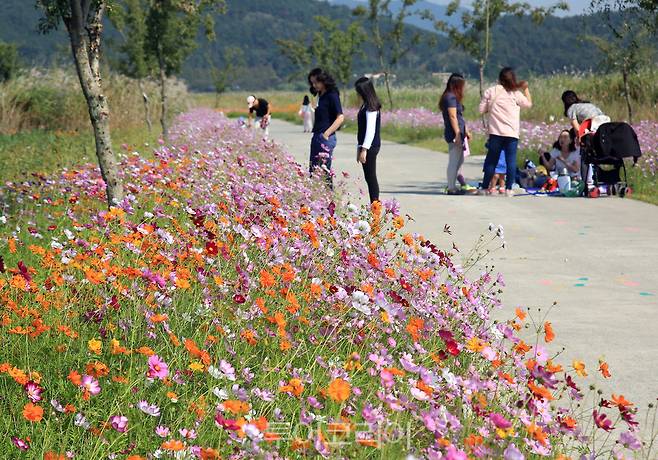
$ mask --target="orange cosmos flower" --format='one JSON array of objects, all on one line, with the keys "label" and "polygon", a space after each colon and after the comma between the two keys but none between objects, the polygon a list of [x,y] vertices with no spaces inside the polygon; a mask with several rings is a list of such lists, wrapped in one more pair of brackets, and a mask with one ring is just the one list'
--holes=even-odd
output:
[{"label": "orange cosmos flower", "polygon": [[578,375],[582,377],[586,377],[588,375],[585,369],[585,365],[583,361],[580,361],[574,360],[572,364],[573,369],[575,370]]},{"label": "orange cosmos flower", "polygon": [[69,381],[73,384],[77,386],[80,386],[82,381],[82,377],[81,376],[77,371],[73,370],[71,370],[67,377]]},{"label": "orange cosmos flower", "polygon": [[524,321],[527,315],[521,308],[517,307],[515,310],[515,313],[517,317],[518,317],[520,321]]},{"label": "orange cosmos flower", "polygon": [[168,450],[175,451],[179,451],[183,450],[185,446],[184,445],[180,440],[168,440],[170,441],[163,442],[161,446],[163,449]]},{"label": "orange cosmos flower", "polygon": [[609,371],[608,363],[602,360],[599,360],[599,370],[604,378],[609,378],[611,377],[611,373]]},{"label": "orange cosmos flower", "polygon": [[270,287],[274,286],[276,280],[275,279],[273,275],[263,268],[260,272],[260,282],[262,287],[265,288],[270,288]]},{"label": "orange cosmos flower", "polygon": [[27,420],[31,422],[38,422],[42,420],[43,416],[43,408],[39,406],[32,403],[27,403],[24,407],[22,413],[23,417]]},{"label": "orange cosmos flower", "polygon": [[538,397],[542,398],[548,401],[550,401],[554,399],[550,391],[546,388],[542,386],[534,384],[535,383],[529,381],[528,386],[534,395]]},{"label": "orange cosmos flower", "polygon": [[341,378],[337,378],[330,383],[328,387],[328,393],[331,398],[332,399],[337,402],[342,402],[346,401],[349,397],[351,393],[351,388],[350,384]]},{"label": "orange cosmos flower", "polygon": [[613,403],[621,410],[623,410],[629,408],[629,407],[634,405],[633,403],[625,399],[626,398],[622,395],[617,396],[613,393],[611,398]]},{"label": "orange cosmos flower", "polygon": [[226,400],[223,404],[225,410],[231,413],[236,414],[247,413],[250,408],[250,404],[237,400]]},{"label": "orange cosmos flower", "polygon": [[555,336],[552,326],[550,322],[546,321],[544,324],[545,336],[545,342],[548,343],[554,340]]}]

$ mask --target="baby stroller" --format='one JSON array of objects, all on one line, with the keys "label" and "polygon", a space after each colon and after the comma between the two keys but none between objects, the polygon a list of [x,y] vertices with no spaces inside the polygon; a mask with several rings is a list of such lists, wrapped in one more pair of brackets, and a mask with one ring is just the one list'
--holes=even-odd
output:
[{"label": "baby stroller", "polygon": [[[632,157],[634,166],[641,155],[640,146],[635,132],[629,124],[621,122],[602,123],[595,132],[586,134],[581,137],[582,178],[589,178],[589,168],[592,167],[593,188],[589,190],[585,189],[583,193],[593,197],[598,196],[600,185],[606,185],[608,195],[616,194],[622,197],[630,192],[627,183],[626,169],[624,159]],[[623,169],[623,181],[621,173]]]}]

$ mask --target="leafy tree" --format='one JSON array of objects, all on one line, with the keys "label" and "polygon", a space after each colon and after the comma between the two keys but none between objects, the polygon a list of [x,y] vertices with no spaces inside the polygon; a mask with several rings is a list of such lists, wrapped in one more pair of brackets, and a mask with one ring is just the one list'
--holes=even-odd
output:
[{"label": "leafy tree", "polygon": [[82,90],[86,100],[95,137],[96,151],[102,177],[106,185],[108,207],[116,204],[123,199],[123,188],[118,176],[117,160],[112,149],[109,123],[110,111],[109,105],[103,90],[100,66],[101,39],[103,28],[103,17],[109,2],[103,0],[37,0],[36,5],[43,13],[39,28],[45,33],[57,28],[60,22],[64,24],[68,33],[74,61]]},{"label": "leafy tree", "polygon": [[122,54],[118,67],[119,71],[125,75],[137,81],[144,105],[145,119],[150,133],[152,129],[152,123],[150,114],[149,99],[144,87],[144,80],[154,75],[156,65],[152,56],[146,53],[145,45],[147,37],[146,18],[145,13],[148,8],[147,0],[122,0],[110,12],[109,16],[124,41],[119,49]]},{"label": "leafy tree", "polygon": [[239,47],[226,47],[222,53],[222,65],[219,69],[215,64],[212,58],[208,54],[207,58],[210,70],[212,80],[215,91],[215,106],[219,106],[219,98],[230,86],[230,84],[236,77],[238,69],[244,66],[244,51]]},{"label": "leafy tree", "polygon": [[591,0],[589,9],[593,12],[599,12],[603,11],[608,13],[612,10],[622,11],[621,12],[627,11],[636,12],[636,19],[644,23],[649,33],[654,36],[658,35],[658,1],[654,0]]},{"label": "leafy tree", "polygon": [[352,78],[352,68],[355,55],[363,54],[360,48],[366,37],[360,22],[352,22],[345,28],[341,27],[342,21],[316,15],[317,28],[310,38],[310,44],[308,35],[304,33],[296,40],[280,40],[276,41],[282,53],[302,72],[307,70],[313,64],[328,70],[334,77],[339,85],[347,86]]},{"label": "leafy tree", "polygon": [[[541,23],[544,18],[559,9],[564,10],[568,9],[568,4],[564,1],[550,7],[532,8],[528,3],[505,0],[476,0],[471,3],[471,8],[463,11],[460,26],[449,25],[446,21],[439,20],[435,21],[435,28],[441,32],[446,32],[454,45],[463,50],[477,62],[479,71],[479,86],[480,96],[483,96],[484,76],[485,70],[492,48],[491,32],[494,25],[502,16],[507,15],[522,16],[529,12],[535,22]],[[460,10],[460,0],[452,0],[448,5],[446,12],[447,16],[452,16]]]},{"label": "leafy tree", "polygon": [[212,17],[213,12],[223,11],[225,5],[223,0],[149,0],[145,16],[146,25],[145,48],[147,55],[153,56],[157,65],[160,86],[162,110],[160,120],[164,139],[168,139],[168,128],[167,115],[168,105],[166,89],[166,78],[180,73],[183,62],[197,46],[197,34],[203,24],[207,39],[214,40],[214,23]]},{"label": "leafy tree", "polygon": [[622,11],[621,21],[617,20],[619,16],[612,17],[610,7],[606,6],[603,11],[607,26],[612,34],[612,39],[607,39],[597,36],[587,36],[588,40],[595,44],[602,54],[602,65],[608,71],[621,72],[629,124],[633,121],[632,94],[629,82],[629,78],[647,64],[654,61],[656,53],[654,48],[649,45],[650,29],[639,18],[640,10],[636,9]]},{"label": "leafy tree", "polygon": [[411,9],[419,0],[403,0],[398,11],[394,14],[391,10],[391,0],[369,0],[367,6],[359,6],[352,11],[355,16],[364,17],[369,27],[369,38],[375,48],[380,67],[384,77],[390,109],[393,108],[393,100],[390,85],[391,74],[403,58],[415,47],[421,43],[423,35],[420,29],[408,34],[406,21],[409,17],[417,15],[426,20],[432,15],[427,11],[416,11]]},{"label": "leafy tree", "polygon": [[15,44],[0,42],[0,82],[8,81],[15,76],[19,68],[18,55],[18,51]]}]

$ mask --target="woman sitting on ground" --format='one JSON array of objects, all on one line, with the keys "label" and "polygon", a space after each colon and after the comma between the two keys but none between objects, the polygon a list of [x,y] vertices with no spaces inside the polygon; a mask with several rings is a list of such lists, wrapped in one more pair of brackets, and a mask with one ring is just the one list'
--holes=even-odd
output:
[{"label": "woman sitting on ground", "polygon": [[561,98],[564,105],[564,114],[571,122],[571,124],[580,139],[584,133],[584,129],[581,133],[581,126],[585,120],[591,120],[590,130],[595,131],[601,124],[610,122],[610,118],[597,106],[590,102],[581,100],[574,91],[568,90],[563,93]]},{"label": "woman sitting on ground", "polygon": [[545,152],[540,155],[540,163],[546,167],[547,171],[555,171],[559,173],[565,168],[572,179],[580,179],[581,173],[581,158],[579,149],[575,146],[575,139],[571,131],[564,129],[560,134],[557,141],[553,145],[551,152]]}]

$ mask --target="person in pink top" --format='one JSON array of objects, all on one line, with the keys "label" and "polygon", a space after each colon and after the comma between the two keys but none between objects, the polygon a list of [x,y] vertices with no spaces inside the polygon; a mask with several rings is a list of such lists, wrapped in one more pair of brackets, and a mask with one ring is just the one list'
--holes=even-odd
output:
[{"label": "person in pink top", "polygon": [[516,159],[520,127],[520,108],[529,108],[533,105],[527,82],[523,81],[517,83],[516,77],[512,68],[506,67],[500,71],[498,84],[487,89],[484,94],[479,106],[480,113],[488,115],[488,149],[484,164],[484,173],[483,186],[489,186],[502,150],[505,152],[505,159],[507,164],[506,185],[506,196],[513,196],[512,187],[515,179],[517,163]]}]

